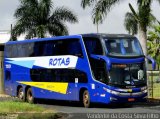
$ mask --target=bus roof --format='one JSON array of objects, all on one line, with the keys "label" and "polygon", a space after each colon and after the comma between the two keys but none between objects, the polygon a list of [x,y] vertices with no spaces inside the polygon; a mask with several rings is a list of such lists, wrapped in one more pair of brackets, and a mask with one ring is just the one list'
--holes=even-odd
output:
[{"label": "bus roof", "polygon": [[81,34],[83,38],[84,37],[97,37],[110,38],[124,38],[122,37],[129,38],[134,38],[134,36],[133,35],[125,34],[112,34],[98,33],[92,33],[90,34]]},{"label": "bus roof", "polygon": [[80,35],[71,35],[69,36],[59,36],[55,37],[43,38],[41,38],[29,39],[18,41],[10,41],[5,44],[13,44],[24,43],[35,42],[39,41],[52,40],[59,40],[67,38],[79,38],[82,36]]},{"label": "bus roof", "polygon": [[97,33],[92,33],[88,34],[83,34],[75,35],[65,36],[61,36],[46,38],[42,38],[28,39],[20,41],[10,41],[5,44],[11,44],[26,43],[39,41],[52,40],[58,40],[68,38],[73,38],[88,37],[103,38],[123,38],[121,37],[129,38],[133,38],[134,36],[126,34],[111,34]]}]

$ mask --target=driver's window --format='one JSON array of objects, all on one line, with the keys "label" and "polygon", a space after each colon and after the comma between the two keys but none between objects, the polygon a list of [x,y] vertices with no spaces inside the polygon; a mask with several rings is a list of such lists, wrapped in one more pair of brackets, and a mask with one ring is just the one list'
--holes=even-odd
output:
[{"label": "driver's window", "polygon": [[82,39],[84,39],[84,41],[88,55],[93,54],[99,55],[103,55],[102,44],[101,46],[100,39],[87,37]]},{"label": "driver's window", "polygon": [[105,61],[95,59],[90,57],[91,54],[99,55],[103,55],[103,51],[102,48],[103,50],[101,43],[100,44],[100,39],[95,38],[91,38],[85,37],[87,38],[83,38],[84,40],[85,45],[89,59],[91,67],[92,73],[95,79],[99,81],[104,83],[108,82],[107,76],[106,65]]}]

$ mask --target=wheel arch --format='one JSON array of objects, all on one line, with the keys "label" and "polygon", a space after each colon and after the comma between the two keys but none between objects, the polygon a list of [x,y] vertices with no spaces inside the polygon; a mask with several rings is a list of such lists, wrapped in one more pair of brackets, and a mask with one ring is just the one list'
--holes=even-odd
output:
[{"label": "wheel arch", "polygon": [[85,87],[81,87],[83,88],[80,88],[79,93],[79,101],[82,101],[83,99],[83,93],[85,90],[89,90]]},{"label": "wheel arch", "polygon": [[27,95],[27,90],[32,87],[27,85],[25,88],[25,95]]},{"label": "wheel arch", "polygon": [[18,92],[20,88],[24,88],[23,87],[22,85],[18,85],[17,88],[16,92],[16,96],[18,96]]}]

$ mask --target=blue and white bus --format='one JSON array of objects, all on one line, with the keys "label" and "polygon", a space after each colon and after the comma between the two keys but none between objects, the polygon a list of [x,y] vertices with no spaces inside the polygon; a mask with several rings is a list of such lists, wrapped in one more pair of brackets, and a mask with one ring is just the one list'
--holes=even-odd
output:
[{"label": "blue and white bus", "polygon": [[6,43],[5,47],[4,56],[5,90],[6,94],[8,94],[12,96],[16,96],[22,100],[31,103],[33,103],[37,98],[44,99],[67,100],[72,101],[81,101],[85,107],[90,107],[91,103],[103,103],[107,104],[112,103],[122,103],[137,102],[145,100],[147,96],[147,81],[145,61],[145,57],[139,42],[137,38],[129,35],[96,34],[82,34],[84,35],[63,36],[59,37],[47,38],[43,38],[30,40],[18,41],[11,41]]}]

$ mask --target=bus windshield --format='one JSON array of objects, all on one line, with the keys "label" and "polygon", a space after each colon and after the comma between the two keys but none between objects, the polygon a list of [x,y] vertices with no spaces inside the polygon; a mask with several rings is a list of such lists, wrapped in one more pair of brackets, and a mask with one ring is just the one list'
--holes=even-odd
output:
[{"label": "bus windshield", "polygon": [[129,64],[112,64],[112,68],[110,72],[109,71],[110,79],[109,84],[111,85],[123,87],[130,86],[144,86],[146,85],[146,81],[145,64],[143,61],[143,63]]},{"label": "bus windshield", "polygon": [[109,56],[126,57],[124,56],[128,57],[141,56],[143,55],[143,53],[141,47],[138,40],[134,38],[109,38],[105,39],[105,44],[107,51],[107,55]]}]

